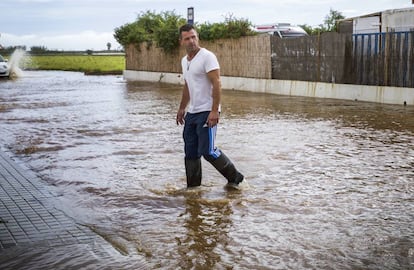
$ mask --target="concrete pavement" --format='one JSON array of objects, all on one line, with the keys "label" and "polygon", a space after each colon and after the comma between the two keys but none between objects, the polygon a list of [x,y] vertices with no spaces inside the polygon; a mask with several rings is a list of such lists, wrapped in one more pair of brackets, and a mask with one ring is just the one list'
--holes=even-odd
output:
[{"label": "concrete pavement", "polygon": [[82,243],[93,242],[97,236],[86,227],[76,224],[74,220],[69,217],[53,206],[54,197],[44,186],[39,178],[30,171],[17,164],[2,151],[0,151],[0,250],[30,243],[40,242],[46,243],[50,246],[72,243]]},{"label": "concrete pavement", "polygon": [[[93,231],[90,227],[80,224],[60,210],[55,207],[59,202],[58,198],[50,192],[44,182],[31,171],[12,159],[9,155],[0,149],[0,269],[124,269],[149,269],[142,256],[138,256],[122,254],[114,245]],[[52,252],[52,257],[37,257],[50,250],[58,250],[58,256]],[[60,261],[63,253],[69,253]]]}]

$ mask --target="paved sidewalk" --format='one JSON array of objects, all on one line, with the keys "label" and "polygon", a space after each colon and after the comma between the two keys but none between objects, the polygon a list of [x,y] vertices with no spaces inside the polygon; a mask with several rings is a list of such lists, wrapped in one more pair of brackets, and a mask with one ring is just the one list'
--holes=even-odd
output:
[{"label": "paved sidewalk", "polygon": [[142,256],[127,256],[121,253],[109,242],[86,226],[78,223],[53,205],[59,202],[55,195],[47,190],[47,186],[32,172],[11,159],[7,154],[0,149],[0,269],[119,269],[150,269]]},{"label": "paved sidewalk", "polygon": [[8,157],[4,152],[0,150],[0,252],[8,248],[18,246],[40,242],[52,247],[56,245],[93,242],[97,237],[89,228],[76,224],[74,220],[67,216],[52,205],[56,198],[44,188],[39,178],[31,172],[19,165]]}]

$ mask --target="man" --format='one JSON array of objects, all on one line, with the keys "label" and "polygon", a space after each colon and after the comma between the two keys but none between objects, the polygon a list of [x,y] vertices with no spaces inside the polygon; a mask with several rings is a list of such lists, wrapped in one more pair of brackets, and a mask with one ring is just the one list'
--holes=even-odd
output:
[{"label": "man", "polygon": [[238,188],[242,182],[245,184],[244,177],[235,167],[228,157],[219,149],[214,144],[220,113],[221,85],[220,78],[220,68],[216,56],[211,52],[206,49],[199,46],[198,34],[192,25],[187,24],[180,28],[180,43],[186,49],[187,55],[183,57],[181,62],[184,80],[185,82],[181,100],[176,119],[177,124],[184,124],[183,136],[185,147],[185,165],[187,181],[187,187],[193,187],[200,186],[202,176],[201,155],[216,168],[228,181],[228,186]]}]

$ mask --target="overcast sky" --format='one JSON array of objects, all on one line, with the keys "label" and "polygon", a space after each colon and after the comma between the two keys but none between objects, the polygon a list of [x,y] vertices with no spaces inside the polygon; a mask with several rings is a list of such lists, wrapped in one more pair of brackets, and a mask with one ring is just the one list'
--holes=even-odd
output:
[{"label": "overcast sky", "polygon": [[113,37],[114,29],[126,23],[135,21],[138,14],[149,10],[159,13],[165,11],[174,11],[178,15],[187,17],[187,7],[194,7],[195,21],[199,23],[210,22],[223,22],[226,16],[231,15],[236,18],[247,19],[254,24],[259,24],[275,22],[288,22],[294,24],[307,24],[315,27],[321,24],[331,8],[342,13],[346,17],[353,17],[389,9],[413,7],[412,0],[264,0],[234,0],[226,1],[209,0],[205,1],[147,0],[0,0],[0,44],[5,47],[19,45],[24,45],[29,49],[33,46],[44,46],[49,49],[68,50],[103,50],[110,41],[114,50],[120,46]]}]

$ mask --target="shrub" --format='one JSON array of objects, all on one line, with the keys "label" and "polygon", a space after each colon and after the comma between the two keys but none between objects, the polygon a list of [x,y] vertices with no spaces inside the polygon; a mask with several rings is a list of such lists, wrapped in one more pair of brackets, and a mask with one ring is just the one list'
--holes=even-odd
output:
[{"label": "shrub", "polygon": [[[130,44],[134,44],[138,49],[140,44],[146,42],[148,47],[155,43],[167,53],[174,51],[179,45],[179,27],[185,24],[186,20],[180,16],[176,15],[174,11],[158,14],[148,11],[140,14],[135,22],[126,24],[115,29],[114,37],[124,48]],[[206,23],[196,26],[201,40],[213,40],[227,38],[238,38],[242,36],[254,35],[256,33],[251,30],[251,23],[245,19],[237,19],[230,15],[221,23]]]},{"label": "shrub", "polygon": [[186,19],[180,17],[173,12],[165,12],[158,14],[149,11],[140,14],[135,22],[126,24],[115,29],[114,37],[124,48],[129,44],[135,44],[138,48],[140,44],[146,42],[148,47],[153,45],[154,40],[157,44],[157,45],[167,52],[170,52],[179,46],[178,40],[179,38],[178,28],[186,22]]},{"label": "shrub", "polygon": [[186,20],[174,14],[174,12],[166,12],[161,15],[162,19],[159,25],[154,34],[154,38],[158,46],[162,48],[166,53],[171,52],[175,50],[175,49],[179,47],[179,32],[178,30],[180,26],[186,23]]},{"label": "shrub", "polygon": [[212,24],[208,23],[201,24],[197,27],[199,34],[201,40],[211,40],[231,38],[239,38],[243,36],[247,36],[256,35],[256,34],[252,29],[252,24],[246,19],[238,19],[230,15],[226,17],[225,22]]}]

